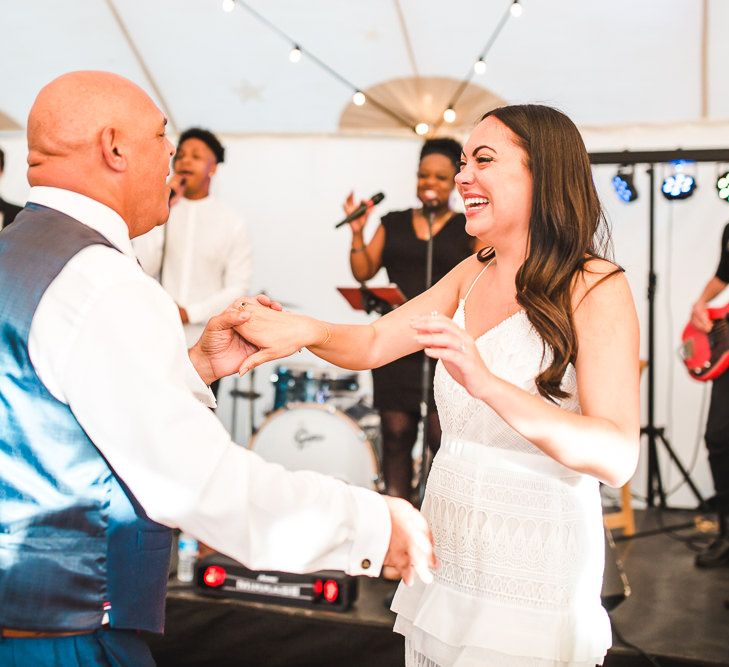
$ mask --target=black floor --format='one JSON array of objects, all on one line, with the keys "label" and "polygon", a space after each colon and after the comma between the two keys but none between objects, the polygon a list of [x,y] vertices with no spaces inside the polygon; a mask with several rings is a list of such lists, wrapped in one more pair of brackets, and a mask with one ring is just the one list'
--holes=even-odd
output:
[{"label": "black floor", "polygon": [[[168,616],[166,636],[151,641],[159,667],[171,666],[332,667],[343,664],[349,667],[401,667],[403,663],[403,639],[391,632],[393,617],[382,602],[393,587],[389,582],[362,579],[359,600],[354,610],[343,613],[314,611],[236,600],[219,600],[200,597],[187,587],[173,586],[168,596]],[[729,666],[729,610],[724,606],[729,597],[729,567],[703,571],[693,567],[694,552],[678,537],[695,535],[693,528],[671,533],[652,532],[663,523],[667,525],[691,524],[694,513],[650,511],[637,512],[638,531],[646,535],[617,543],[617,553],[621,555],[632,593],[611,612],[614,629],[635,647],[624,646],[616,635],[604,667],[634,667],[653,664],[663,667],[708,667]],[[606,593],[622,590],[615,576],[614,565],[606,568]]]},{"label": "black floor", "polygon": [[[693,564],[695,554],[684,539],[697,536],[694,528],[651,534],[658,527],[691,524],[696,515],[688,512],[637,511],[637,531],[647,533],[643,537],[617,542],[617,550],[622,560],[633,593],[611,613],[614,628],[627,640],[655,658],[662,667],[677,665],[729,665],[729,566],[705,571],[697,568]],[[606,662],[606,666],[651,664],[647,659],[637,662],[639,657],[635,650],[624,647],[614,633],[614,645]]]}]

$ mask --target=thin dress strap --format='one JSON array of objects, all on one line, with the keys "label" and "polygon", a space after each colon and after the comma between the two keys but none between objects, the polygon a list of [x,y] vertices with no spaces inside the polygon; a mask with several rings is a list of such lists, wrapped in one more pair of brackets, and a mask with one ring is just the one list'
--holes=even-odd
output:
[{"label": "thin dress strap", "polygon": [[473,281],[470,286],[463,298],[464,304],[476,283],[480,278],[483,274],[489,267],[494,260],[493,257],[484,267],[479,273]]}]

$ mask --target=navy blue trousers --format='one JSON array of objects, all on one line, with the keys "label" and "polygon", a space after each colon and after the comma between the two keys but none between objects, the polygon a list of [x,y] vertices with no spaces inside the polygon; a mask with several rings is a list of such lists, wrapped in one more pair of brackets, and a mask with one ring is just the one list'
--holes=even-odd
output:
[{"label": "navy blue trousers", "polygon": [[97,630],[91,634],[68,637],[50,638],[0,638],[0,667],[154,667],[155,663],[150,650],[144,639],[133,631],[109,630]]}]

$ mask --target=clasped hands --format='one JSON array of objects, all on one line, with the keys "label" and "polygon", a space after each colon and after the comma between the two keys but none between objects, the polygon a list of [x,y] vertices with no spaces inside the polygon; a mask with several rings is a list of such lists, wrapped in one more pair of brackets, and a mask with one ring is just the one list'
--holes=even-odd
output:
[{"label": "clasped hands", "polygon": [[[290,355],[302,347],[314,345],[328,339],[328,329],[318,321],[307,317],[283,312],[280,304],[262,295],[255,298],[245,298],[235,302],[222,313],[209,321],[199,341],[190,351],[190,357],[202,378],[208,382],[236,372],[242,374],[264,362]],[[489,381],[493,377],[486,367],[471,336],[451,320],[435,313],[411,319],[415,339],[429,357],[441,360],[449,374],[475,398],[482,398]],[[437,566],[432,537],[424,517],[405,500],[385,496],[392,525],[390,541],[384,562],[397,570],[407,585],[413,584],[416,573],[426,584],[432,580],[431,570]]]}]

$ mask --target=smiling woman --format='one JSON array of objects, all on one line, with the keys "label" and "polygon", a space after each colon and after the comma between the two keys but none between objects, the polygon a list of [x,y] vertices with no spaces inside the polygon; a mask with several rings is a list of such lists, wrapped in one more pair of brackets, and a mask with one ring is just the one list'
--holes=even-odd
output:
[{"label": "smiling woman", "polygon": [[588,158],[577,129],[567,117],[550,107],[530,105],[501,108],[483,117],[465,145],[456,185],[467,206],[467,231],[493,250],[466,258],[434,286],[370,326],[336,325],[256,307],[240,332],[261,350],[246,361],[246,369],[304,346],[334,364],[353,369],[376,367],[418,350],[439,361],[435,374],[435,396],[444,435],[428,481],[422,510],[431,525],[440,564],[431,583],[399,588],[392,607],[398,613],[395,630],[406,636],[406,665],[426,667],[487,663],[512,667],[589,667],[601,662],[611,642],[610,622],[600,603],[603,556],[603,533],[598,481],[619,487],[634,473],[638,450],[638,324],[630,292],[621,270],[597,252],[604,223],[592,181]]}]

